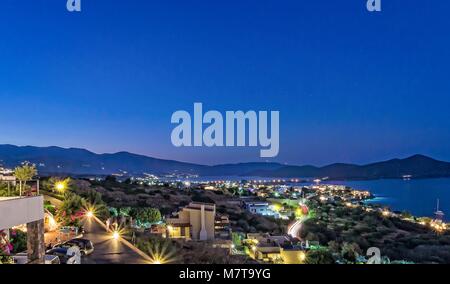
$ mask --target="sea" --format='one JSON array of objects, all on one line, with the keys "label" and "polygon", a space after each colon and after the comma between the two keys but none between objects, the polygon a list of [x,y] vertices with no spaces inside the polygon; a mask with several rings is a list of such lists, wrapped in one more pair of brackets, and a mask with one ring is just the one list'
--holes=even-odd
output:
[{"label": "sea", "polygon": [[[437,209],[437,200],[439,200],[439,210],[443,211],[445,215],[444,218],[446,221],[450,221],[450,178],[437,178],[433,179],[413,179],[409,180],[395,179],[366,180],[362,181],[328,181],[324,183],[345,185],[357,189],[370,191],[376,197],[367,203],[374,203],[381,204],[388,207],[394,211],[405,211],[409,212],[415,216],[425,217],[433,217]],[[266,180],[261,177],[218,176],[216,177],[198,178],[198,180],[208,181],[215,180]],[[299,185],[307,185],[312,183],[302,183]],[[268,180],[273,178],[265,178]]]},{"label": "sea", "polygon": [[375,203],[384,205],[395,211],[405,211],[409,212],[415,216],[422,216],[433,217],[437,209],[437,200],[439,200],[439,209],[445,213],[444,219],[450,222],[450,178],[437,178],[435,179],[413,179],[409,180],[393,179],[388,179],[361,181],[334,181],[328,183],[346,185],[356,189],[367,190],[374,194],[375,198],[367,202]]}]

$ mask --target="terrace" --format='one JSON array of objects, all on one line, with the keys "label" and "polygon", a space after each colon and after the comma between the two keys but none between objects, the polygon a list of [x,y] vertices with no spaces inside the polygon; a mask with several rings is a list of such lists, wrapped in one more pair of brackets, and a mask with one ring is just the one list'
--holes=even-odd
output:
[{"label": "terrace", "polygon": [[21,225],[26,224],[27,228],[28,260],[33,263],[43,263],[45,254],[44,237],[44,212],[43,205],[44,201],[43,196],[34,196],[30,197],[0,197],[0,231],[5,230],[9,231],[10,228]]}]

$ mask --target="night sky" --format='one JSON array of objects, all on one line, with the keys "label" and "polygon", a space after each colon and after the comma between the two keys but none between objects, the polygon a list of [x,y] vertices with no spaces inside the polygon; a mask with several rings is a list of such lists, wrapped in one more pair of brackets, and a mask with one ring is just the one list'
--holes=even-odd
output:
[{"label": "night sky", "polygon": [[315,0],[305,1],[266,0],[82,0],[82,13],[70,13],[65,10],[66,0],[3,0],[0,7],[0,98],[1,144],[74,147],[85,148],[99,153],[127,151],[163,158],[207,164],[254,161],[265,161],[259,157],[259,148],[175,148],[170,142],[170,134],[174,126],[170,122],[172,113],[180,109],[192,112],[194,102],[202,102],[205,110],[280,110],[280,155],[272,160],[283,163],[320,165],[336,162],[364,163],[419,153],[450,161],[450,16],[450,1],[421,1],[383,0],[383,13],[369,13],[365,7],[366,0]]}]

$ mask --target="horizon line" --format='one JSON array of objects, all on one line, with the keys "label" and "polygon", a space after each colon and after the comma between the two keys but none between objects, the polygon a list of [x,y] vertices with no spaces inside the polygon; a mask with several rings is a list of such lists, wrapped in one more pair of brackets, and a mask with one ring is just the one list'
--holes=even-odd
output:
[{"label": "horizon line", "polygon": [[230,165],[249,164],[253,163],[262,164],[278,164],[284,166],[290,166],[299,167],[310,166],[320,168],[338,164],[342,164],[359,166],[363,166],[372,164],[377,163],[390,161],[398,159],[398,160],[402,160],[418,156],[426,157],[427,158],[442,162],[446,162],[448,161],[437,159],[428,155],[419,153],[409,155],[402,158],[396,157],[388,159],[384,159],[370,162],[362,163],[356,163],[336,162],[328,163],[324,165],[319,166],[311,164],[291,164],[273,161],[273,162],[266,161],[262,162],[252,161],[254,162],[240,162],[224,163],[214,164],[210,165],[201,163],[189,162],[178,160],[157,157],[144,154],[135,153],[124,150],[115,152],[107,152],[99,153],[86,148],[74,147],[66,147],[53,145],[47,146],[22,145],[18,145],[6,143],[7,144],[0,144],[0,146],[10,146],[20,148],[30,147],[35,148],[55,148],[67,150],[81,150],[89,152],[96,155],[113,155],[123,153],[140,156],[153,159],[176,162],[195,165],[200,166],[210,167],[226,165]]}]

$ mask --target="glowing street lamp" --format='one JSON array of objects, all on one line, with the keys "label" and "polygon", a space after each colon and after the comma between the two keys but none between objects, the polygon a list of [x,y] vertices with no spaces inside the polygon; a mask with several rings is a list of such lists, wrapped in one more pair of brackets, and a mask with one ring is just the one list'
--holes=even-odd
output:
[{"label": "glowing street lamp", "polygon": [[93,212],[90,210],[86,212],[86,217],[91,218],[94,216]]},{"label": "glowing street lamp", "polygon": [[153,264],[160,265],[158,264],[163,264],[163,262],[161,258],[160,257],[156,257],[156,259],[155,257],[151,263]]},{"label": "glowing street lamp", "polygon": [[118,231],[114,231],[112,234],[112,238],[116,240],[118,240],[120,237],[120,233]]},{"label": "glowing street lamp", "polygon": [[299,256],[300,261],[303,262],[306,260],[306,254],[303,252],[301,252]]},{"label": "glowing street lamp", "polygon": [[61,182],[57,182],[55,185],[56,190],[60,192],[63,192],[66,188],[66,186],[64,182],[60,181]]},{"label": "glowing street lamp", "polygon": [[52,231],[56,230],[58,228],[58,224],[53,216],[49,216],[48,219],[49,230]]},{"label": "glowing street lamp", "polygon": [[63,183],[61,182],[59,183],[57,183],[56,188],[59,190],[63,190],[65,187]]}]

